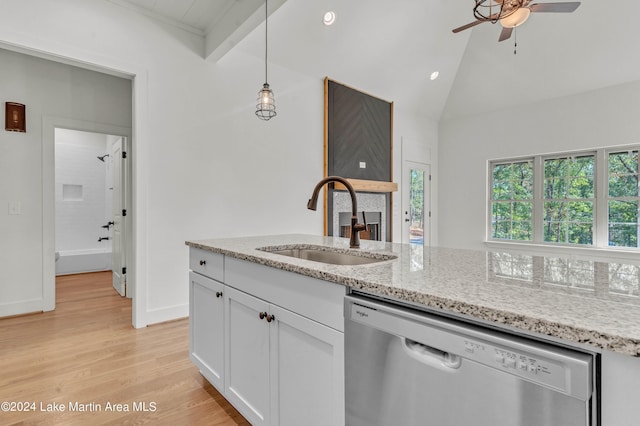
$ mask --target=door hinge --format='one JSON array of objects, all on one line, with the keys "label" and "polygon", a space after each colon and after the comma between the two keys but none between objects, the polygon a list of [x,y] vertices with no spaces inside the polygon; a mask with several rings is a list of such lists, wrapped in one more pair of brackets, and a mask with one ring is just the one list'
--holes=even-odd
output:
[{"label": "door hinge", "polygon": [[431,218],[431,211],[428,212],[428,217]]},{"label": "door hinge", "polygon": [[127,216],[127,211],[126,209],[122,209],[122,214],[123,218],[125,216]]},{"label": "door hinge", "polygon": [[429,176],[429,181],[433,180],[432,179],[432,177],[430,174]]},{"label": "door hinge", "polygon": [[127,153],[128,152],[124,151],[122,153],[122,158],[125,159],[127,158]]},{"label": "door hinge", "polygon": [[126,267],[122,267],[122,273],[123,275],[127,273],[127,269]]}]

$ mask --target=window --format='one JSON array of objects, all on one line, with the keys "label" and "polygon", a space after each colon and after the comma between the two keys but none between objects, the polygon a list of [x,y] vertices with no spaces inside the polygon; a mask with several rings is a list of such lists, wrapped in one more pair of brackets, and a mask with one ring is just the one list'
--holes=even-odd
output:
[{"label": "window", "polygon": [[491,232],[492,238],[503,239],[530,241],[532,237],[533,186],[533,170],[532,163],[528,161],[493,165],[492,180],[492,211]]},{"label": "window", "polygon": [[640,243],[640,146],[599,150],[529,157],[521,159],[490,161],[489,239],[529,242],[555,245],[638,248]]},{"label": "window", "polygon": [[638,247],[638,238],[640,231],[638,216],[640,205],[639,189],[639,163],[638,151],[611,152],[608,156],[608,231],[609,246]]},{"label": "window", "polygon": [[593,244],[594,196],[594,177],[595,155],[587,155],[578,157],[551,158],[544,160],[544,211],[543,234],[545,242],[584,244]]}]

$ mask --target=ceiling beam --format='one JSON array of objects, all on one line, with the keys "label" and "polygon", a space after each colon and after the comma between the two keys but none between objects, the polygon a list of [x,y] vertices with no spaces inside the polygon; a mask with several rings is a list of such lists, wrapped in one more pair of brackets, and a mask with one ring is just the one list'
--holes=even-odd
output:
[{"label": "ceiling beam", "polygon": [[[265,20],[264,7],[265,2],[262,0],[237,0],[231,8],[219,19],[211,24],[206,32],[205,41],[205,59],[215,62],[218,61],[238,43],[261,24]],[[269,3],[269,16],[287,1],[288,0],[271,0]]]}]

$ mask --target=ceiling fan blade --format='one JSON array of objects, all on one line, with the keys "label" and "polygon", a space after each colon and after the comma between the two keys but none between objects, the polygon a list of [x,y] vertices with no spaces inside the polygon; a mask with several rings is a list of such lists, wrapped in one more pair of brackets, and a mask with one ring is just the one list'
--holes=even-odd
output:
[{"label": "ceiling fan blade", "polygon": [[457,33],[467,29],[471,28],[484,22],[487,22],[482,20],[481,20],[477,20],[475,21],[457,28],[453,29],[453,33]]},{"label": "ceiling fan blade", "polygon": [[581,2],[563,2],[561,3],[538,3],[528,6],[531,12],[537,12],[535,13],[544,12],[565,13],[569,13],[574,11],[580,6]]},{"label": "ceiling fan blade", "polygon": [[512,34],[513,30],[513,28],[511,28],[503,27],[498,41],[501,42],[510,38]]}]

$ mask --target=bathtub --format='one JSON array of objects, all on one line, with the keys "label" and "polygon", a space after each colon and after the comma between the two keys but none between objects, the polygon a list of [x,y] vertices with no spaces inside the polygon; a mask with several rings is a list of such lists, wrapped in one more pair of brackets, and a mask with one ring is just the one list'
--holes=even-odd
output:
[{"label": "bathtub", "polygon": [[86,272],[92,272],[110,270],[112,269],[112,254],[110,249],[97,248],[99,249],[70,250],[57,252],[60,256],[56,262],[56,275],[65,275]]}]

